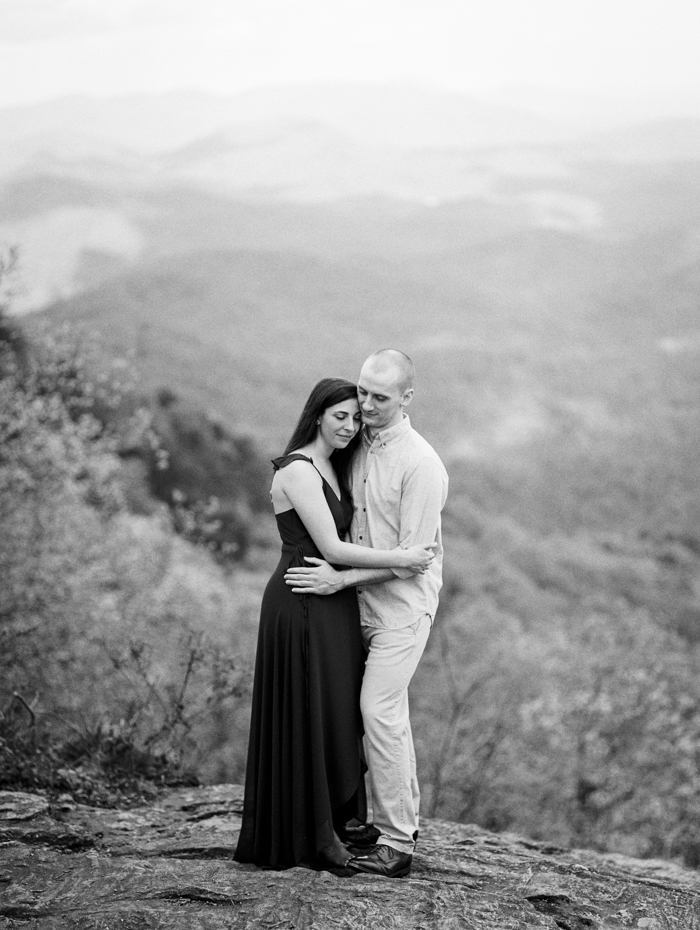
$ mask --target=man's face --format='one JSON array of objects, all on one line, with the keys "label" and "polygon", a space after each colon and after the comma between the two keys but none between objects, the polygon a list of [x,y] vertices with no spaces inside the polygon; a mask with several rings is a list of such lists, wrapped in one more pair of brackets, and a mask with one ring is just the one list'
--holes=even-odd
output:
[{"label": "man's face", "polygon": [[379,367],[367,362],[362,368],[358,382],[358,398],[363,422],[373,433],[396,425],[403,418],[403,407],[409,403],[413,393],[412,389],[402,390],[399,373],[392,366]]}]

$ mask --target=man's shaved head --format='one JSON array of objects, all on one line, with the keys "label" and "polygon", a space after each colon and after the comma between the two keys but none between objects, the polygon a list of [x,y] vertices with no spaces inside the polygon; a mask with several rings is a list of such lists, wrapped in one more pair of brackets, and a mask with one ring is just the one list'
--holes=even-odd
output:
[{"label": "man's shaved head", "polygon": [[411,360],[406,354],[399,350],[391,348],[385,348],[370,355],[365,362],[365,366],[370,366],[374,371],[384,373],[395,372],[399,389],[403,392],[413,388],[415,372],[414,366]]},{"label": "man's shaved head", "polygon": [[367,358],[361,369],[358,384],[358,396],[363,422],[370,431],[375,433],[398,424],[403,419],[404,409],[410,402],[413,396],[414,367],[409,357],[399,350],[388,348],[374,353]]}]

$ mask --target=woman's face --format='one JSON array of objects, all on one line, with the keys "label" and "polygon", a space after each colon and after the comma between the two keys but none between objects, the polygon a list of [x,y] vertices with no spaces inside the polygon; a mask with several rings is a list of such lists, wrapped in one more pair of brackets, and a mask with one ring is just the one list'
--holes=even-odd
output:
[{"label": "woman's face", "polygon": [[359,405],[356,399],[352,398],[329,407],[324,410],[320,418],[319,431],[328,444],[335,449],[344,449],[360,428],[361,420]]}]

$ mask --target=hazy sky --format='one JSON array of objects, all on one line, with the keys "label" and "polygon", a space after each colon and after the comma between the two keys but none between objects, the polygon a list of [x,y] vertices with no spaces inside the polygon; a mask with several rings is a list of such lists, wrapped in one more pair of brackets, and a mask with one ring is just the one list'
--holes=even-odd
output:
[{"label": "hazy sky", "polygon": [[700,89],[700,0],[409,0],[0,0],[0,105],[35,102],[69,92],[102,95],[194,88],[226,94],[265,85],[326,80],[403,83],[466,92],[488,90],[512,84],[533,84],[555,89],[620,93],[675,88]]}]

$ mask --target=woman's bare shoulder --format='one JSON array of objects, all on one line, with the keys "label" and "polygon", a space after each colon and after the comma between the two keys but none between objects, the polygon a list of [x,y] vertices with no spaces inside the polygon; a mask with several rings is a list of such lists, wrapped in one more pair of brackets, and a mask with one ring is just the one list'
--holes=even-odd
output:
[{"label": "woman's bare shoulder", "polygon": [[292,482],[296,483],[300,481],[305,484],[309,482],[319,483],[321,480],[321,476],[309,458],[305,457],[295,459],[285,464],[284,467],[275,472],[275,476],[283,485]]}]

